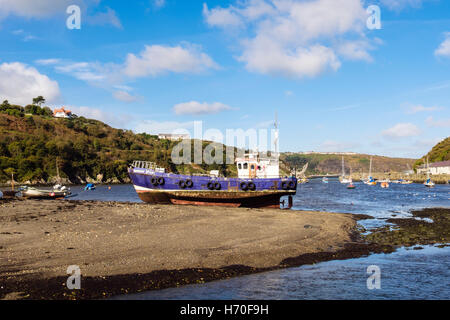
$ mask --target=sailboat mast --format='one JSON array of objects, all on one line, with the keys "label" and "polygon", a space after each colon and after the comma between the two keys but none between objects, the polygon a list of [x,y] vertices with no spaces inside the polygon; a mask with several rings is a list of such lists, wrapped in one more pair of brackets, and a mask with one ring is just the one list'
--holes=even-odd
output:
[{"label": "sailboat mast", "polygon": [[278,162],[279,158],[279,131],[278,126],[279,128],[277,112],[275,112],[274,132],[273,136],[274,140],[273,142],[274,146],[274,153],[273,153],[275,157],[274,157]]},{"label": "sailboat mast", "polygon": [[344,160],[344,156],[342,156],[342,174],[343,178],[345,175]]}]

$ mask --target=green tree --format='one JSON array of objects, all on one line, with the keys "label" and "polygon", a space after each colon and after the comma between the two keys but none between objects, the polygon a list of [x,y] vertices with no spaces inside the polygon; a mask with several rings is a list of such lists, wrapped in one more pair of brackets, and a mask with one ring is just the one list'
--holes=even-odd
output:
[{"label": "green tree", "polygon": [[43,96],[39,96],[35,98],[32,99],[34,100],[32,100],[34,105],[36,105],[40,106],[44,103],[45,103],[46,100],[45,99]]}]

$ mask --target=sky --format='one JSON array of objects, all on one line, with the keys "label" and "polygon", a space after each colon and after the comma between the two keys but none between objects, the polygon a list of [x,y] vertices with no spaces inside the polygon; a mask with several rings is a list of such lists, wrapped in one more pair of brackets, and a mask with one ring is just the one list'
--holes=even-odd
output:
[{"label": "sky", "polygon": [[[22,105],[30,104],[34,96],[43,95],[51,108],[65,106],[76,114],[101,120],[114,127],[153,134],[168,133],[183,127],[192,133],[194,121],[202,121],[203,130],[216,129],[225,134],[227,129],[272,128],[276,112],[280,123],[280,151],[354,152],[399,157],[420,158],[437,143],[450,135],[450,0],[241,0],[143,0],[131,1],[109,0],[0,0],[0,100]],[[379,7],[379,21],[375,11],[366,9]],[[79,22],[73,4],[80,9]]]}]

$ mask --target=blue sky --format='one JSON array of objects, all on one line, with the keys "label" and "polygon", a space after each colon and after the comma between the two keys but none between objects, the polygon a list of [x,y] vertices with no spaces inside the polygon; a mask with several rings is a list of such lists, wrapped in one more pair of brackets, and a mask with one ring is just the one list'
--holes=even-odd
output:
[{"label": "blue sky", "polygon": [[[20,104],[30,103],[33,96],[44,95],[52,107],[66,105],[78,114],[99,119],[115,127],[130,129],[136,132],[168,132],[181,128],[191,129],[193,121],[203,121],[203,128],[232,129],[266,128],[270,126],[277,111],[280,124],[280,151],[352,151],[364,153],[416,158],[423,155],[436,143],[450,134],[450,2],[441,0],[373,0],[235,0],[231,1],[205,0],[201,1],[161,0],[124,1],[80,0],[1,0],[0,7],[0,99]],[[81,29],[68,29],[66,8],[73,3],[81,8]],[[368,29],[366,23],[369,16],[365,9],[371,5],[378,5],[381,13],[381,29]]]}]

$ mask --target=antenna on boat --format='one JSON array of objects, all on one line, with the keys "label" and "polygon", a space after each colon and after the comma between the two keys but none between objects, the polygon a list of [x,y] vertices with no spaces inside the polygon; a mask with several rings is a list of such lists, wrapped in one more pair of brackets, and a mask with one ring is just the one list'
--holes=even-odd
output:
[{"label": "antenna on boat", "polygon": [[278,127],[278,118],[277,111],[275,111],[275,119],[274,126],[275,130],[274,135],[274,149],[275,147],[274,153],[277,159],[279,158],[278,147],[279,134]]}]

